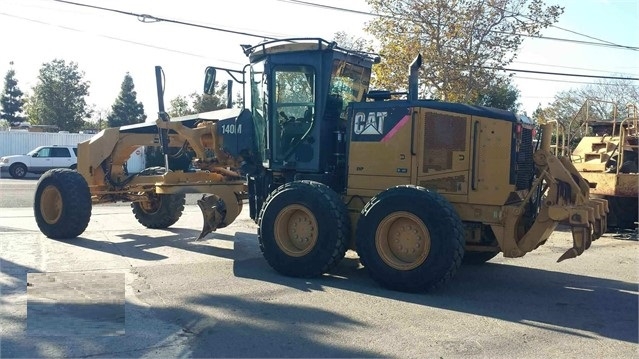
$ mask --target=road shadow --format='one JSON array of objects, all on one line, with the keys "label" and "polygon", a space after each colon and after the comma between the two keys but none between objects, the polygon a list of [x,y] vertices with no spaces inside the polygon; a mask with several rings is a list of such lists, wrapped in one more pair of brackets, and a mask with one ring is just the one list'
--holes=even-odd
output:
[{"label": "road shadow", "polygon": [[[202,239],[197,239],[201,231],[183,228],[169,228],[155,230],[150,234],[143,235],[132,233],[119,234],[115,236],[122,240],[115,242],[104,240],[98,240],[85,237],[79,237],[72,239],[58,240],[59,242],[97,251],[125,257],[148,261],[166,260],[167,256],[152,252],[155,248],[168,247],[232,260],[241,259],[254,255],[255,250],[253,241],[257,242],[254,233],[246,233],[238,232],[234,235],[219,233],[213,233]],[[220,240],[234,243],[233,249],[216,246],[215,240]]]},{"label": "road shadow", "polygon": [[[0,351],[0,357],[50,357],[53,352],[55,357],[99,357],[120,358],[143,357],[193,357],[197,358],[228,357],[257,357],[272,358],[295,357],[362,358],[380,357],[379,353],[359,348],[347,338],[327,340],[326,333],[338,328],[354,331],[366,327],[365,323],[327,310],[306,306],[267,302],[228,295],[200,295],[189,298],[182,306],[144,307],[129,301],[124,304],[124,331],[114,335],[71,335],[65,332],[50,332],[55,329],[38,322],[34,332],[25,331],[24,335],[3,335]],[[58,322],[79,324],[73,331],[81,332],[88,326],[107,334],[122,326],[121,307],[116,305],[69,303],[61,301],[53,305],[38,308],[40,317],[57,315]],[[205,306],[209,309],[206,314],[189,308]],[[56,321],[51,318],[50,324],[55,325]]]},{"label": "road shadow", "polygon": [[628,342],[639,342],[638,322],[639,284],[599,278],[503,264],[487,263],[477,266],[462,266],[453,280],[441,290],[428,293],[405,293],[392,291],[381,287],[369,277],[367,272],[355,258],[346,258],[329,274],[313,279],[302,279],[290,278],[279,275],[261,257],[234,262],[234,274],[239,277],[270,282],[291,287],[301,291],[323,291],[325,287],[335,288],[427,306],[503,320],[579,336],[589,336],[589,332],[605,337]]},{"label": "road shadow", "polygon": [[591,333],[608,338],[630,342],[639,342],[638,318],[639,284],[599,278],[594,276],[571,274],[506,264],[488,263],[478,266],[463,266],[453,280],[440,291],[418,294],[394,292],[381,287],[371,279],[356,257],[345,258],[330,274],[312,279],[301,279],[282,276],[271,268],[260,254],[257,237],[254,233],[238,232],[233,236],[218,233],[211,237],[225,241],[233,241],[233,249],[218,247],[214,241],[208,240],[202,242],[195,240],[200,231],[185,229],[172,229],[164,232],[164,236],[151,236],[131,234],[119,235],[126,242],[114,243],[82,239],[71,241],[72,244],[134,258],[149,260],[158,260],[166,257],[147,251],[152,248],[168,246],[194,252],[233,260],[233,273],[237,277],[269,282],[290,287],[300,291],[322,291],[327,287],[336,288],[433,307],[483,316],[580,336],[587,336]]}]

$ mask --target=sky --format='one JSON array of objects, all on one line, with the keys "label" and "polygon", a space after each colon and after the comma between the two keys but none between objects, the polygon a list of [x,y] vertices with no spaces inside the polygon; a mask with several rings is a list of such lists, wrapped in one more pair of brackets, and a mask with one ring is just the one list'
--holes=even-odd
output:
[{"label": "sky", "polygon": [[[209,65],[241,70],[248,60],[241,50],[240,44],[257,44],[260,38],[161,22],[143,22],[132,16],[71,5],[50,0],[0,0],[0,73],[3,79],[12,62],[19,88],[28,95],[37,83],[38,72],[43,64],[58,59],[76,63],[90,85],[88,102],[100,114],[109,110],[119,93],[126,72],[132,76],[138,100],[144,104],[148,120],[154,120],[158,110],[154,66],[161,65],[166,75],[165,103],[176,97],[202,91],[204,68]],[[367,37],[363,29],[372,16],[305,5],[285,0],[241,0],[223,1],[185,0],[72,0],[75,2],[140,14],[271,37],[319,37],[330,40],[338,30],[356,36]],[[508,68],[516,69],[607,76],[639,77],[639,51],[526,37],[515,61]],[[598,42],[602,40],[619,45],[639,47],[639,0],[545,0],[549,4],[558,4],[566,9],[555,26],[542,31],[543,36],[583,41]],[[539,105],[545,106],[552,101],[556,93],[593,83],[598,79],[521,73],[515,73],[514,83],[520,91],[521,109],[530,115]],[[307,0],[307,2],[361,11],[371,12],[365,0]],[[218,80],[226,81],[224,74],[218,72]],[[234,84],[234,92],[240,91],[240,84]]]}]

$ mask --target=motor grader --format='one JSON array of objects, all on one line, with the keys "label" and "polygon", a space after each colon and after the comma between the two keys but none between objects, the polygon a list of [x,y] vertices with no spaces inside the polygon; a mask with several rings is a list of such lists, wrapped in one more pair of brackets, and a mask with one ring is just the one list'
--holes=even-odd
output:
[{"label": "motor grader", "polygon": [[[637,106],[633,104],[627,104],[625,116],[621,114],[616,103],[595,99],[587,99],[568,124],[568,133],[560,126],[556,127],[555,143],[552,147],[571,159],[574,166],[589,184],[591,195],[608,200],[609,210],[607,227],[613,231],[636,229],[639,218],[639,134]],[[572,146],[572,142],[577,142],[576,146]]]},{"label": "motor grader", "polygon": [[[539,149],[533,148],[533,124],[524,117],[498,109],[423,99],[418,99],[418,74],[422,59],[418,55],[409,68],[407,92],[370,91],[371,66],[379,62],[379,57],[341,48],[335,43],[312,37],[269,41],[253,46],[242,46],[250,63],[241,71],[210,67],[205,70],[205,93],[212,93],[217,71],[225,71],[244,86],[246,105],[241,109],[228,109],[171,121],[164,111],[161,75],[157,76],[159,115],[157,122],[106,129],[79,145],[78,171],[52,170],[39,179],[33,212],[40,229],[46,236],[57,239],[72,238],[82,234],[90,220],[92,204],[129,201],[134,215],[143,226],[160,229],[173,225],[183,212],[185,193],[202,193],[203,230],[200,237],[234,222],[246,200],[251,218],[257,223],[259,246],[268,264],[285,276],[314,277],[332,270],[350,249],[355,250],[371,276],[383,286],[402,291],[422,291],[439,287],[452,278],[462,261],[483,263],[501,252],[505,257],[520,257],[545,243],[560,221],[566,223],[572,232],[573,244],[558,260],[579,256],[606,230],[607,201],[590,198],[588,185],[567,158],[556,157],[549,152],[551,124],[542,128]],[[192,170],[172,169],[167,165],[128,175],[123,163],[138,146],[159,146],[168,155],[174,149],[193,152]]]},{"label": "motor grader", "polygon": [[[571,122],[570,129],[582,114],[586,118],[580,125],[583,135],[574,149],[568,153],[575,167],[589,184],[591,194],[608,200],[610,211],[608,215],[608,228],[612,230],[618,230],[636,229],[639,216],[639,210],[637,206],[639,199],[639,135],[637,106],[633,104],[626,105],[626,115],[620,118],[620,112],[616,103],[609,103],[613,107],[609,118],[597,118],[591,109],[592,104],[605,102],[601,100],[589,99],[583,105]],[[574,132],[570,131],[569,135],[576,137]]]}]

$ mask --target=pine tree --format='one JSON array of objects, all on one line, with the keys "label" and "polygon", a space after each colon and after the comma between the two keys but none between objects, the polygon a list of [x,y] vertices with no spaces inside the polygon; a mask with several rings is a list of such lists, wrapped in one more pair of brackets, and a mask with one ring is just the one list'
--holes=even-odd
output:
[{"label": "pine tree", "polygon": [[85,98],[89,93],[90,83],[84,79],[84,72],[80,71],[76,62],[68,62],[61,59],[56,59],[43,65],[39,71],[38,84],[32,88],[33,94],[29,96],[25,105],[30,124],[54,126],[61,131],[77,132],[85,125],[85,118],[90,117],[90,110],[87,105]]},{"label": "pine tree", "polygon": [[[23,92],[18,87],[18,82],[15,78],[15,70],[10,69],[5,76],[4,89],[0,98],[0,119],[3,119],[7,121],[11,124],[13,124],[25,121],[25,117],[20,115],[23,111],[24,99],[22,98]],[[12,61],[9,65],[13,65]]]},{"label": "pine tree", "polygon": [[110,127],[118,127],[126,125],[144,122],[147,117],[144,112],[144,107],[142,103],[137,101],[137,94],[134,88],[133,80],[129,73],[127,72],[122,83],[120,93],[112,107],[111,112],[107,118],[109,128]]}]

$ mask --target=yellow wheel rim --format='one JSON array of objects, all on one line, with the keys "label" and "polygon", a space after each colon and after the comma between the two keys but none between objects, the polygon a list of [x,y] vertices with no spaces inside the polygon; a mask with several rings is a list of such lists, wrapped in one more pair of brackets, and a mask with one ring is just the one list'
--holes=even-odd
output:
[{"label": "yellow wheel rim", "polygon": [[310,210],[301,205],[294,204],[287,206],[279,212],[275,220],[275,240],[279,248],[288,255],[294,257],[300,257],[309,253],[316,245],[318,238],[318,229],[317,220]]},{"label": "yellow wheel rim", "polygon": [[385,217],[378,226],[375,237],[375,243],[377,251],[384,262],[393,268],[399,270],[411,270],[421,265],[426,259],[430,251],[431,243],[430,234],[423,221],[413,214],[405,211],[401,211],[392,213]]},{"label": "yellow wheel rim", "polygon": [[63,208],[63,203],[61,194],[57,187],[52,185],[48,185],[43,191],[41,196],[40,205],[40,211],[44,220],[49,224],[56,224],[59,220],[62,214]]},{"label": "yellow wheel rim", "polygon": [[150,197],[148,200],[139,202],[140,204],[140,208],[146,213],[151,214],[156,212],[159,210],[161,201],[160,198],[148,196]]}]

